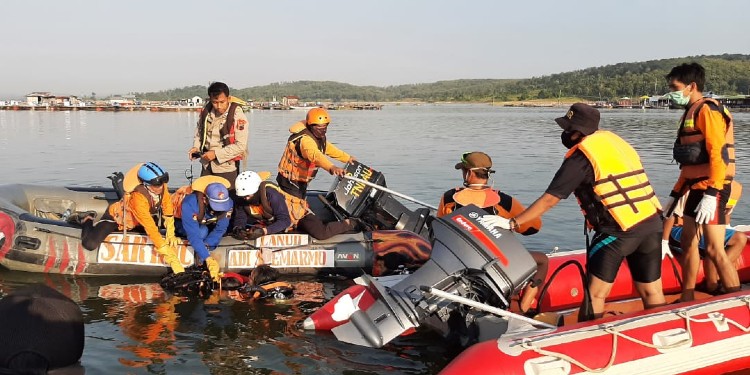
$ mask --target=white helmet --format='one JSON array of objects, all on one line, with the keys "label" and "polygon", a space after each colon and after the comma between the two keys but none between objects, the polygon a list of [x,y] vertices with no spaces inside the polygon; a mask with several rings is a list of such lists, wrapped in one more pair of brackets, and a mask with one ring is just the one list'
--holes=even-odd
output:
[{"label": "white helmet", "polygon": [[253,171],[244,171],[236,178],[235,183],[236,192],[237,196],[243,197],[254,194],[257,192],[262,181],[261,177],[257,173]]}]

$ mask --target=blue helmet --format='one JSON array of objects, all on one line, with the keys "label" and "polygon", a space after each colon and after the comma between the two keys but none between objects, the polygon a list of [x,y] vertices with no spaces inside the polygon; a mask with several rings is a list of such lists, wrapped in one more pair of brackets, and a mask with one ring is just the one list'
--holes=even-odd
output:
[{"label": "blue helmet", "polygon": [[140,167],[137,174],[139,179],[146,185],[152,185],[159,186],[169,181],[169,174],[156,164],[152,162],[147,162]]}]

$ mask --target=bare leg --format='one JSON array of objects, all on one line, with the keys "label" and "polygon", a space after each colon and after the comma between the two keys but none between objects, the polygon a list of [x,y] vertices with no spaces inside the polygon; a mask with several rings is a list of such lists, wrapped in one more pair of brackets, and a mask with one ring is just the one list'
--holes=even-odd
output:
[{"label": "bare leg", "polygon": [[589,275],[589,291],[591,298],[593,312],[595,318],[599,318],[603,316],[605,300],[611,291],[613,284],[600,279],[593,275]]},{"label": "bare leg", "polygon": [[700,257],[698,247],[698,242],[699,238],[696,232],[696,226],[695,219],[691,217],[684,217],[683,230],[680,238],[681,246],[683,251],[682,268],[683,289],[680,301],[693,301],[698,269],[700,264]]},{"label": "bare leg", "polygon": [[716,267],[718,275],[722,281],[726,291],[734,291],[739,290],[740,283],[737,271],[733,263],[728,256],[724,248],[725,225],[701,225],[703,232],[707,252],[709,257]]},{"label": "bare leg", "polygon": [[[736,263],[742,253],[747,241],[747,236],[745,233],[737,231],[734,234],[727,243],[726,250],[727,257],[736,270],[737,266]],[[714,291],[718,288],[719,276],[716,268],[713,262],[707,257],[703,262],[706,284],[706,289],[709,291]]]},{"label": "bare leg", "polygon": [[[548,265],[549,261],[545,253],[531,251],[530,253],[534,259],[537,265],[537,272],[532,276],[532,280],[540,279],[543,282],[545,280],[548,269]],[[532,287],[529,283],[524,289],[520,304],[521,311],[527,312],[533,303],[541,285],[534,286]]]},{"label": "bare leg", "polygon": [[653,282],[647,283],[643,283],[635,282],[635,287],[642,299],[643,303],[645,309],[653,308],[665,305],[666,301],[663,293],[662,284],[661,278]]}]

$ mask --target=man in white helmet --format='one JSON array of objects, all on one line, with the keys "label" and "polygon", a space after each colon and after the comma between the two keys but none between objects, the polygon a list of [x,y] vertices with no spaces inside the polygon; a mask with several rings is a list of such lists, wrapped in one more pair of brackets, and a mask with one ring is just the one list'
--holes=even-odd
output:
[{"label": "man in white helmet", "polygon": [[[254,171],[245,171],[238,176],[235,182],[236,192],[239,201],[235,211],[233,234],[235,238],[245,240],[252,240],[267,234],[282,233],[296,228],[319,240],[325,240],[335,235],[356,229],[357,222],[350,219],[325,223],[315,215],[310,213],[308,206],[305,200],[287,193],[273,183],[264,180]],[[247,228],[247,224],[255,223],[251,228]]]}]

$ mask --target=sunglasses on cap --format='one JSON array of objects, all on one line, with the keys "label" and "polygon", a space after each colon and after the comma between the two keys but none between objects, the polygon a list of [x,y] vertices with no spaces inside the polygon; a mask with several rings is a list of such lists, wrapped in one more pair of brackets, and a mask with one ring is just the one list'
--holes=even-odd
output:
[{"label": "sunglasses on cap", "polygon": [[148,181],[144,181],[144,184],[147,185],[158,187],[164,184],[169,182],[169,176],[167,172],[160,176],[158,176]]}]

